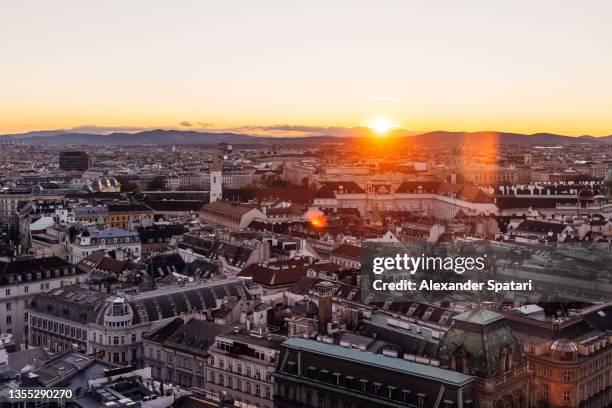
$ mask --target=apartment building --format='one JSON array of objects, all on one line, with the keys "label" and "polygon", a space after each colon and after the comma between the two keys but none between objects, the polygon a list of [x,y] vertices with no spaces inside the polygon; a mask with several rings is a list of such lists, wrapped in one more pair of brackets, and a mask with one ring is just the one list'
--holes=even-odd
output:
[{"label": "apartment building", "polygon": [[54,256],[42,258],[0,259],[0,332],[12,334],[17,346],[27,342],[29,329],[28,324],[28,313],[27,308],[33,296],[40,293],[77,283],[84,274],[70,264],[59,258]]},{"label": "apartment building", "polygon": [[206,390],[213,392],[227,391],[229,397],[234,399],[238,406],[254,406],[264,408],[274,408],[274,379],[273,374],[277,363],[282,342],[287,339],[282,336],[267,334],[259,330],[248,332],[242,332],[237,329],[229,333],[217,336],[213,347],[209,350],[208,373],[205,386]]}]

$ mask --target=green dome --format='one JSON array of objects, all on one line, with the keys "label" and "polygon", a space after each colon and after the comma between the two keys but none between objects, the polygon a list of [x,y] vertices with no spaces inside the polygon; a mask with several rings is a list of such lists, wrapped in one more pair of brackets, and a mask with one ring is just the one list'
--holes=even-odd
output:
[{"label": "green dome", "polygon": [[440,361],[441,366],[483,378],[493,378],[513,368],[521,365],[523,358],[519,341],[505,323],[502,315],[489,310],[479,308],[470,310],[454,317],[452,326],[441,339],[437,351],[437,357]]}]

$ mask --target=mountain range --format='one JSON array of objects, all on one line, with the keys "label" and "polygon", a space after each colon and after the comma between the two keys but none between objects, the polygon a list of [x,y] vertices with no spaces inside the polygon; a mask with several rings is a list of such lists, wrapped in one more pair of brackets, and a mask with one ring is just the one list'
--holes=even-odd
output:
[{"label": "mountain range", "polygon": [[[232,144],[288,144],[317,145],[325,143],[348,143],[359,139],[359,137],[344,137],[324,135],[317,136],[287,137],[257,136],[231,132],[222,133],[157,129],[131,133],[118,132],[105,135],[90,133],[73,132],[62,130],[36,131],[18,134],[0,135],[0,138],[10,138],[27,144],[44,145],[82,145],[123,144],[193,145],[205,145],[226,142]],[[506,144],[553,145],[574,143],[603,144],[612,144],[612,135],[602,137],[584,136],[576,137],[547,133],[525,134],[502,132],[462,132],[434,131],[421,134],[407,136],[402,133],[391,137],[404,137],[410,139],[410,143],[437,144],[479,144],[484,142]]]}]

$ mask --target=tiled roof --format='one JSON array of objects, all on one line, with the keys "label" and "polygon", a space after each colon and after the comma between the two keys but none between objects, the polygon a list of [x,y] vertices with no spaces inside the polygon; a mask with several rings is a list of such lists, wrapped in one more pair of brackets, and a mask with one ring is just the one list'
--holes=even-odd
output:
[{"label": "tiled roof", "polygon": [[261,284],[267,286],[281,286],[291,284],[296,282],[306,275],[305,261],[301,259],[295,259],[293,260],[273,262],[266,265],[260,264],[254,264],[250,265],[240,272],[237,276],[246,277],[251,277],[255,283]]}]

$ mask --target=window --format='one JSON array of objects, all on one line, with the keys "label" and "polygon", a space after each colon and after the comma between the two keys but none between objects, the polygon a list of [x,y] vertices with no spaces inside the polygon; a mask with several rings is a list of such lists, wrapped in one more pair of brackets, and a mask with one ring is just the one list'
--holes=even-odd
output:
[{"label": "window", "polygon": [[27,293],[29,292],[29,286],[27,285],[25,286],[24,287],[24,292]]},{"label": "window", "polygon": [[566,403],[570,403],[571,401],[571,390],[564,390],[563,393],[563,402]]},{"label": "window", "polygon": [[10,296],[11,292],[10,288],[7,288],[5,292],[6,296]]},{"label": "window", "polygon": [[7,316],[6,317],[6,324],[8,325],[12,324],[12,317],[13,316],[9,315]]},{"label": "window", "polygon": [[12,306],[11,302],[7,302],[6,305],[6,309],[7,311],[11,311],[12,310]]},{"label": "window", "polygon": [[542,398],[544,399],[548,399],[549,397],[549,385],[547,384],[543,384],[542,387]]},{"label": "window", "polygon": [[572,372],[568,370],[565,370],[563,373],[563,381],[566,382],[570,382],[572,377]]}]

